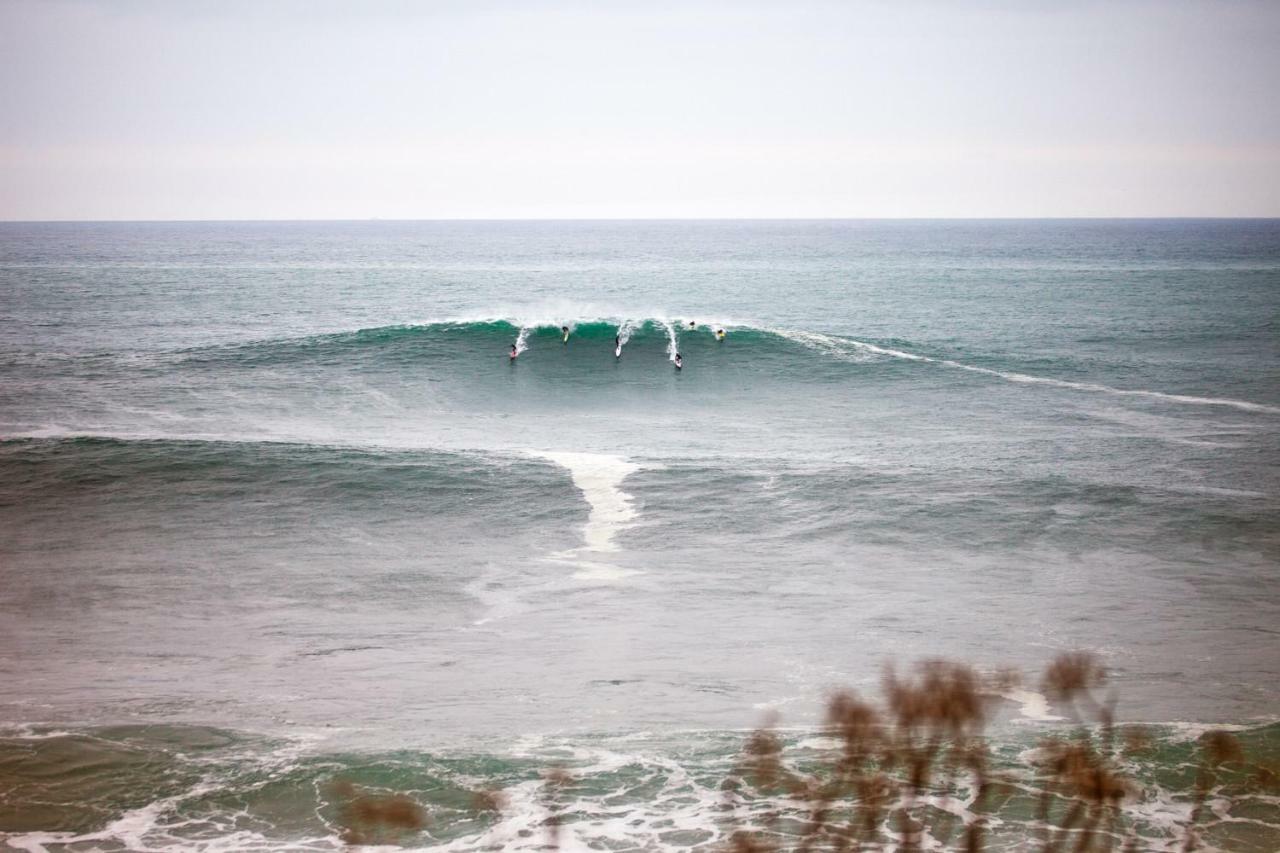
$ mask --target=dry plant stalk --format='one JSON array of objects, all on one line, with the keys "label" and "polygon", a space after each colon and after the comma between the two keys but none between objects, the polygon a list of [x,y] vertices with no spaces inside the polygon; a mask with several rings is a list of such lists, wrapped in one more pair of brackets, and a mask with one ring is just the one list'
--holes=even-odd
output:
[{"label": "dry plant stalk", "polygon": [[[748,739],[742,760],[726,784],[730,828],[728,850],[741,853],[784,850],[769,813],[757,828],[746,827],[735,809],[748,780],[760,794],[793,798],[809,816],[792,849],[801,853],[854,851],[895,841],[901,851],[921,850],[925,828],[920,809],[930,795],[947,797],[954,784],[967,777],[974,793],[968,810],[974,815],[960,830],[936,839],[951,848],[975,852],[984,849],[988,803],[994,791],[1010,787],[991,773],[984,729],[991,700],[1019,683],[1018,675],[1006,669],[984,679],[968,666],[944,661],[925,661],[906,679],[887,668],[883,682],[884,705],[876,705],[848,691],[833,694],[827,706],[826,731],[838,744],[829,760],[808,774],[786,764],[774,717]],[[1035,778],[1041,786],[1036,813],[1044,853],[1109,851],[1122,829],[1124,803],[1137,788],[1120,770],[1120,759],[1150,748],[1150,734],[1140,727],[1129,727],[1117,738],[1114,696],[1099,699],[1094,692],[1106,684],[1106,673],[1095,656],[1069,652],[1050,662],[1041,681],[1046,695],[1068,710],[1077,727],[1074,733],[1043,740]],[[1239,743],[1230,735],[1215,731],[1205,736],[1194,810],[1187,831],[1185,853],[1196,848],[1195,824],[1201,819],[1221,765],[1242,760]],[[1123,849],[1138,850],[1139,840],[1131,831]],[[1255,777],[1264,783],[1276,774],[1261,767]]]},{"label": "dry plant stalk", "polygon": [[566,806],[563,795],[565,790],[573,781],[571,774],[562,767],[553,767],[544,773],[543,804],[548,814],[544,822],[548,832],[547,843],[549,849],[556,850],[560,847],[561,826],[563,822]]},{"label": "dry plant stalk", "polygon": [[429,825],[428,814],[414,799],[402,794],[370,793],[347,781],[333,782],[331,790],[341,803],[339,820],[342,826],[340,836],[345,843],[353,845],[378,844],[399,844],[407,834],[421,831]]},{"label": "dry plant stalk", "polygon": [[1236,737],[1224,731],[1208,731],[1200,738],[1201,758],[1197,771],[1193,808],[1183,849],[1184,853],[1190,853],[1197,848],[1199,840],[1197,826],[1204,814],[1210,791],[1217,785],[1219,769],[1226,764],[1243,762],[1244,758],[1242,747]]},{"label": "dry plant stalk", "polygon": [[471,797],[471,806],[474,811],[500,813],[508,806],[508,796],[500,790],[492,789],[481,789],[473,793]]},{"label": "dry plant stalk", "polygon": [[[971,785],[970,820],[933,839],[951,848],[976,853],[985,846],[990,797],[1013,786],[991,772],[985,729],[991,702],[1020,681],[1016,673],[1006,670],[985,678],[966,665],[934,660],[922,662],[903,678],[890,666],[883,677],[881,705],[844,690],[830,696],[823,730],[836,744],[826,760],[810,771],[795,770],[784,758],[784,742],[776,731],[778,716],[772,715],[746,741],[741,759],[720,786],[729,830],[725,848],[729,853],[850,852],[892,844],[908,853],[924,846],[925,810],[932,798],[947,798],[964,779]],[[1106,672],[1092,654],[1070,653],[1052,660],[1041,681],[1045,694],[1071,713],[1076,730],[1041,741],[1034,777],[1040,788],[1034,820],[1044,853],[1110,851],[1123,830],[1123,804],[1137,788],[1120,770],[1121,760],[1151,749],[1151,733],[1139,726],[1115,727],[1115,697],[1100,699],[1093,693],[1106,685]],[[342,780],[331,787],[340,804],[341,838],[348,844],[396,844],[429,826],[428,814],[415,800],[403,794],[370,793]],[[1244,763],[1242,744],[1230,733],[1214,730],[1202,736],[1192,809],[1182,853],[1194,851],[1199,844],[1198,829],[1225,766]],[[554,767],[543,773],[542,802],[547,849],[559,849],[568,805],[565,794],[574,779],[564,767]],[[805,816],[788,849],[780,808],[770,808],[752,821],[738,813],[751,795],[794,802]],[[471,794],[472,811],[500,812],[509,804],[503,791],[484,789]],[[1280,783],[1280,775],[1272,768],[1254,766],[1248,783],[1271,789]],[[1141,841],[1131,828],[1121,850],[1139,850]]]},{"label": "dry plant stalk", "polygon": [[[941,784],[952,785],[960,775],[971,775],[977,795],[974,805],[980,808],[989,790],[988,766],[982,733],[993,683],[984,682],[970,667],[943,661],[926,661],[910,677],[901,678],[890,668],[884,678],[885,708],[878,707],[847,690],[834,694],[827,705],[826,731],[838,744],[828,763],[809,774],[793,770],[782,760],[782,742],[772,730],[775,719],[752,735],[726,790],[736,795],[747,779],[761,793],[788,797],[800,803],[809,816],[795,849],[804,853],[820,850],[849,851],[877,842],[884,824],[895,824],[901,850],[919,850],[924,827],[917,813],[920,799]],[[730,835],[730,850],[781,849],[774,827],[776,816],[766,813],[762,832],[736,827]],[[980,850],[983,829],[980,817],[967,826],[960,843],[967,849]],[[1007,673],[1000,674],[1000,685],[1007,684]]]}]

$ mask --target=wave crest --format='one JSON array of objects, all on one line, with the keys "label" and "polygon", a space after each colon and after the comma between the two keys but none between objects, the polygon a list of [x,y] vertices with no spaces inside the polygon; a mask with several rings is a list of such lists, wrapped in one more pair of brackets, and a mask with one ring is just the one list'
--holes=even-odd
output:
[{"label": "wave crest", "polygon": [[[326,365],[376,363],[383,366],[418,366],[433,360],[461,357],[474,361],[504,356],[512,345],[536,358],[540,350],[565,346],[572,355],[612,353],[618,340],[628,353],[651,351],[670,360],[679,349],[691,366],[698,364],[698,357],[728,346],[738,362],[793,374],[830,378],[839,364],[915,364],[968,372],[1019,385],[1033,385],[1077,392],[1146,399],[1180,405],[1225,407],[1258,414],[1280,414],[1280,407],[1240,399],[1139,388],[1120,388],[1093,381],[1034,375],[1012,370],[970,364],[946,356],[919,352],[908,342],[859,340],[848,336],[743,323],[700,322],[661,317],[633,318],[619,316],[570,318],[536,321],[508,318],[450,320],[414,325],[393,325],[296,338],[270,339],[246,344],[185,350],[178,355],[182,363],[253,367],[305,361]],[[800,371],[779,364],[782,358],[815,354],[825,360]],[[564,326],[571,330],[568,342],[561,337]],[[726,331],[726,339],[718,341],[716,331]]]}]

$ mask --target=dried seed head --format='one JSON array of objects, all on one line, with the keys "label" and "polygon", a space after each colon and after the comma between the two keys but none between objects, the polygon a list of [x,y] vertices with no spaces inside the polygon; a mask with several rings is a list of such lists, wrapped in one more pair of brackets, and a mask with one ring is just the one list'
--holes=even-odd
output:
[{"label": "dried seed head", "polygon": [[968,729],[980,728],[984,721],[985,712],[980,681],[974,670],[964,665],[935,660],[925,662],[918,667],[918,677],[914,680],[900,680],[891,668],[885,672],[884,687],[887,703],[899,727],[908,731],[921,727],[958,734]]},{"label": "dried seed head", "polygon": [[1206,758],[1211,765],[1215,766],[1229,762],[1238,762],[1243,760],[1243,751],[1238,739],[1233,735],[1224,731],[1216,730],[1205,733],[1200,739]]},{"label": "dried seed head", "polygon": [[1105,672],[1094,655],[1084,652],[1075,652],[1061,655],[1052,662],[1047,669],[1044,678],[1045,692],[1054,699],[1070,700],[1078,694],[1105,683]]},{"label": "dried seed head", "polygon": [[331,790],[343,801],[339,820],[342,826],[341,838],[348,844],[367,844],[398,840],[402,835],[424,829],[429,825],[429,818],[424,808],[410,797],[400,794],[380,794],[366,793],[350,782],[339,781],[332,783]]},{"label": "dried seed head", "polygon": [[1151,733],[1148,729],[1142,726],[1131,726],[1125,728],[1123,733],[1125,754],[1131,755],[1147,751],[1153,744]]},{"label": "dried seed head", "polygon": [[471,801],[472,809],[476,811],[489,812],[499,812],[506,808],[509,799],[502,791],[493,789],[483,789],[473,793]]}]

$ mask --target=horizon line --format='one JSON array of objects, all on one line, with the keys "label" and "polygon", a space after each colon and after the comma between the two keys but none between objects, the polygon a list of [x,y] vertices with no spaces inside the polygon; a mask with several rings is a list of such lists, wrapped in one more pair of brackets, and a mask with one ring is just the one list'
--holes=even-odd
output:
[{"label": "horizon line", "polygon": [[759,217],[437,217],[413,218],[385,217],[335,218],[215,218],[115,219],[14,219],[0,218],[0,225],[69,224],[229,224],[360,223],[377,222],[392,223],[535,223],[636,222],[932,222],[1093,221],[1269,221],[1280,220],[1278,215],[1239,215],[1111,216],[901,216],[877,217],[873,216]]}]

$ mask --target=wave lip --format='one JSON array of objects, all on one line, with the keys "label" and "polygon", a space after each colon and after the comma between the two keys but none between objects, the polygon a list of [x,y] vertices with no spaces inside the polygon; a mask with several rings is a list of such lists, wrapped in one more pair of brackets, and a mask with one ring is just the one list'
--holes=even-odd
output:
[{"label": "wave lip", "polygon": [[[518,355],[529,351],[533,359],[554,341],[558,351],[564,343],[572,354],[581,344],[598,345],[620,355],[623,348],[643,342],[650,348],[663,347],[669,360],[688,346],[695,357],[702,348],[716,346],[716,329],[727,330],[726,346],[741,348],[742,361],[763,365],[782,348],[795,347],[838,362],[859,364],[896,361],[961,370],[1021,385],[1038,385],[1072,391],[1152,400],[1181,405],[1225,407],[1257,414],[1280,414],[1280,406],[1239,399],[1138,388],[1120,388],[1097,382],[1070,380],[975,365],[937,355],[926,355],[898,345],[890,346],[835,334],[778,327],[748,321],[696,323],[659,315],[592,314],[549,318],[494,317],[442,320],[413,325],[392,325],[301,337],[194,348],[172,352],[179,364],[250,368],[304,361],[329,367],[371,363],[380,368],[418,368],[430,360],[469,359],[505,355],[513,343]],[[568,342],[562,339],[562,326],[571,331]]]}]

